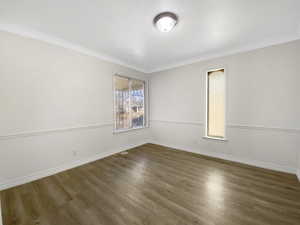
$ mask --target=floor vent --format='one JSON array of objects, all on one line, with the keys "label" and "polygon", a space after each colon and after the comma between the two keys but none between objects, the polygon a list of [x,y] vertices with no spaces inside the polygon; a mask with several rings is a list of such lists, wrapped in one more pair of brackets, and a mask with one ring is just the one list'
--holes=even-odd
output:
[{"label": "floor vent", "polygon": [[129,153],[126,151],[124,151],[119,154],[123,155],[127,155]]}]

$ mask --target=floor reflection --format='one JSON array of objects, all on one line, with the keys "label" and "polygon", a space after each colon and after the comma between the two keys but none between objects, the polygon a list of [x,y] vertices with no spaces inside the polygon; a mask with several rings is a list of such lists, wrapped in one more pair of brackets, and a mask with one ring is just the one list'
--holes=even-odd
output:
[{"label": "floor reflection", "polygon": [[208,199],[209,204],[211,208],[220,209],[222,209],[224,205],[224,179],[223,175],[219,172],[217,171],[215,171],[210,174],[209,175],[206,184],[206,192]]}]

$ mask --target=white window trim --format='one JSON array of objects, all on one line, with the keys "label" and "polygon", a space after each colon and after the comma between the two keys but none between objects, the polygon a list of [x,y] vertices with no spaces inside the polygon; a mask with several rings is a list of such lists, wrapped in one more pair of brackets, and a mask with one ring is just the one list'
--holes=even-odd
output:
[{"label": "white window trim", "polygon": [[[205,136],[203,136],[203,138],[212,140],[221,141],[228,141],[227,136],[227,69],[224,65],[224,67],[220,67],[207,70],[206,69],[205,76]],[[224,70],[225,82],[225,105],[224,114],[225,112],[224,118],[225,116],[224,127],[224,137],[219,137],[209,136],[208,133],[208,92],[208,76],[210,72],[220,71],[218,70],[220,70]]]},{"label": "white window trim", "polygon": [[[126,76],[119,74],[114,74],[112,77],[112,84],[113,102],[113,134],[117,134],[132,131],[137,130],[144,129],[149,127],[148,118],[148,94],[148,80],[133,76]],[[115,92],[114,77],[117,76],[131,80],[133,79],[143,81],[144,83],[144,122],[143,126],[130,128],[122,129],[116,129],[116,118],[115,103],[116,105],[115,99]],[[128,87],[131,88],[131,87],[132,86]]]}]

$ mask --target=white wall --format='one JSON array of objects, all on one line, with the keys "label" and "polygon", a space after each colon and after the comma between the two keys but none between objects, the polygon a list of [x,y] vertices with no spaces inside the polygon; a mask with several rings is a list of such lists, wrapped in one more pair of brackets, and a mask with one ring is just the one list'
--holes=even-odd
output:
[{"label": "white wall", "polygon": [[[296,172],[297,166],[297,154],[300,144],[300,106],[299,102],[300,90],[298,86],[300,82],[300,41],[194,64],[158,73],[152,74],[150,88],[151,128],[113,135],[113,116],[112,75],[116,73],[147,79],[145,74],[60,47],[0,31],[0,190],[24,182],[81,164],[133,146],[148,142],[154,142],[193,151],[285,171]],[[204,76],[205,69],[226,66],[228,91],[227,101],[228,142],[221,142],[203,139],[204,133],[205,102],[204,91],[205,87]]]},{"label": "white wall", "polygon": [[[300,81],[300,41],[296,41],[285,44],[220,58],[196,63],[157,73],[151,75],[150,97],[151,101],[151,129],[156,143],[184,149],[192,151],[243,162],[269,168],[296,173],[297,159],[300,143],[300,105],[299,101],[300,91],[299,85]],[[203,139],[205,132],[205,73],[206,69],[225,67],[227,75],[227,142]]]},{"label": "white wall", "polygon": [[147,142],[150,136],[148,129],[113,135],[113,110],[112,75],[116,73],[146,79],[144,74],[118,65],[102,61],[94,57],[81,54],[70,50],[5,32],[0,32],[0,102],[1,106],[0,117],[0,189],[64,169],[113,152],[119,151],[128,147]]}]

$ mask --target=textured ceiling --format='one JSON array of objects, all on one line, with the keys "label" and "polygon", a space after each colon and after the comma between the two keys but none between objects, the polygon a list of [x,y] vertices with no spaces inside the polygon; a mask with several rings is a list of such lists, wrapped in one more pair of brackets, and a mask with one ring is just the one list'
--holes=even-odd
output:
[{"label": "textured ceiling", "polygon": [[[0,29],[58,43],[99,56],[105,59],[129,66],[145,72],[150,72],[172,67],[195,61],[285,42],[300,38],[300,0],[294,0],[169,0],[53,0],[1,0],[0,9]],[[169,33],[159,33],[152,24],[153,17],[161,11],[173,11],[179,16],[179,22],[175,29]]]}]

